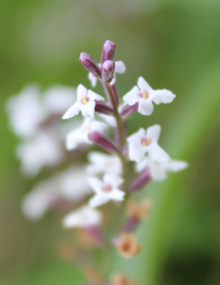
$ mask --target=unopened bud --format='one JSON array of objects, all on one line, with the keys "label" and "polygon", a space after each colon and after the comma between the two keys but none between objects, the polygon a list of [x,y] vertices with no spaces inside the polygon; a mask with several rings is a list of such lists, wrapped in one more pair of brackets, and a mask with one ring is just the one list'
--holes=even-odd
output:
[{"label": "unopened bud", "polygon": [[79,59],[80,63],[90,72],[96,77],[102,78],[101,77],[101,69],[100,67],[96,62],[89,54],[85,53],[81,53]]},{"label": "unopened bud", "polygon": [[111,153],[118,153],[119,151],[119,150],[116,144],[107,137],[102,134],[101,134],[97,132],[93,132],[88,135],[90,140],[94,142],[95,143],[100,146],[107,151]]},{"label": "unopened bud", "polygon": [[110,82],[112,79],[114,75],[115,66],[115,62],[111,61],[112,60],[108,60],[104,62],[102,66],[102,80],[105,82]]},{"label": "unopened bud", "polygon": [[151,178],[149,169],[148,168],[144,170],[131,184],[129,188],[129,192],[137,191],[141,189],[146,183],[150,181]]},{"label": "unopened bud", "polygon": [[103,114],[110,115],[114,114],[114,112],[113,108],[106,103],[99,101],[95,101],[95,112]]},{"label": "unopened bud", "polygon": [[123,117],[128,117],[134,113],[138,110],[138,102],[134,103],[136,104],[130,106],[129,104],[128,106],[128,104],[123,107],[120,113],[120,116]]},{"label": "unopened bud", "polygon": [[109,40],[107,40],[104,44],[102,50],[102,56],[101,61],[102,65],[105,61],[109,60],[113,60],[114,56],[114,53],[116,45],[112,42]]}]

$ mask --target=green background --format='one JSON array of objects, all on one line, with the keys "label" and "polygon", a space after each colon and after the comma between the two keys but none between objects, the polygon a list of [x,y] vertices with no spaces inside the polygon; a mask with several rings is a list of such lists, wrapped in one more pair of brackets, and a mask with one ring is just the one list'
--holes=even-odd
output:
[{"label": "green background", "polygon": [[[220,2],[213,0],[206,1],[190,0],[181,1],[167,0],[150,1],[138,0],[111,1],[101,0],[76,1],[64,0],[0,0],[0,124],[1,128],[0,173],[0,285],[41,285],[78,284],[84,279],[78,269],[60,260],[54,252],[54,244],[67,233],[60,227],[61,215],[50,213],[41,221],[33,224],[25,220],[20,211],[21,198],[37,180],[24,180],[19,173],[19,164],[14,157],[14,148],[18,140],[8,129],[8,122],[4,106],[7,98],[19,92],[25,84],[34,82],[39,83],[45,88],[57,83],[76,87],[80,82],[90,89],[86,70],[78,63],[79,52],[89,52],[99,63],[102,44],[108,38],[116,43],[115,59],[124,61],[127,67],[126,74],[117,76],[117,84],[121,97],[134,86],[139,76],[143,76],[154,89],[166,88],[173,91],[177,96],[172,104],[156,106],[152,116],[146,117],[136,115],[129,119],[129,133],[135,132],[139,126],[145,127],[159,123],[162,127],[160,143],[172,158],[186,160],[190,163],[186,171],[176,174],[171,174],[165,182],[151,182],[141,194],[145,197],[153,197],[153,206],[149,222],[142,223],[137,232],[142,248],[140,256],[128,261],[116,256],[113,266],[116,271],[121,271],[147,285],[198,285],[217,285],[220,281],[220,182],[219,176],[220,144]],[[95,91],[103,94],[99,86]]]}]

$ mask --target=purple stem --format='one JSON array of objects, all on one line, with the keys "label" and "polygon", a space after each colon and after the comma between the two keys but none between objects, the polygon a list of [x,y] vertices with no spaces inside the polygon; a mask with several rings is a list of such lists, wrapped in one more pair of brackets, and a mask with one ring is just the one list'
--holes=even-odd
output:
[{"label": "purple stem", "polygon": [[119,151],[119,150],[116,144],[111,140],[107,137],[102,134],[101,134],[97,132],[93,132],[88,135],[90,140],[92,141],[103,148],[107,151],[111,153],[118,153]]},{"label": "purple stem", "polygon": [[108,105],[110,104],[98,101],[95,101],[96,105],[95,103],[95,112],[104,114],[109,115],[115,114],[114,113],[114,111],[112,107]]},{"label": "purple stem", "polygon": [[131,106],[129,105],[128,104],[123,107],[120,114],[121,117],[128,117],[134,113],[138,110],[138,102],[135,103],[135,104]]}]

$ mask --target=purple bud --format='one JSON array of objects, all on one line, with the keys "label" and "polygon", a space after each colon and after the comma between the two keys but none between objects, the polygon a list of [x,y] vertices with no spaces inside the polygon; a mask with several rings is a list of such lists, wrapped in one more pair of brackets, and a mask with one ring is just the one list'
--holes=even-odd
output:
[{"label": "purple bud", "polygon": [[138,110],[138,102],[135,103],[135,104],[131,106],[129,105],[128,104],[123,107],[120,113],[120,116],[123,117],[127,117],[134,113]]},{"label": "purple bud", "polygon": [[100,67],[96,62],[89,54],[85,53],[81,53],[79,59],[80,63],[90,72],[96,77],[102,78],[101,77],[101,69]]},{"label": "purple bud", "polygon": [[105,82],[110,82],[112,79],[114,75],[115,64],[116,63],[110,60],[108,60],[104,62],[102,66],[102,80]]},{"label": "purple bud", "polygon": [[107,103],[102,102],[98,101],[95,100],[95,112],[104,114],[109,115],[114,114],[114,111],[112,107]]},{"label": "purple bud", "polygon": [[101,61],[102,65],[105,61],[109,60],[113,60],[115,48],[117,46],[114,43],[109,40],[107,40],[104,44],[102,50],[102,56]]},{"label": "purple bud", "polygon": [[140,220],[135,217],[129,217],[124,226],[122,230],[123,233],[127,233],[131,232],[135,229],[138,224]]},{"label": "purple bud", "polygon": [[120,103],[118,94],[115,84],[113,85],[111,85],[111,89],[114,97],[114,100],[117,106],[120,104],[118,103]]},{"label": "purple bud", "polygon": [[119,151],[119,150],[116,144],[107,137],[97,132],[93,132],[88,135],[89,139],[106,150],[107,151],[111,153],[118,153]]},{"label": "purple bud", "polygon": [[130,185],[129,190],[129,192],[137,191],[141,188],[148,182],[149,182],[151,178],[149,168],[146,169],[136,178],[134,180]]}]

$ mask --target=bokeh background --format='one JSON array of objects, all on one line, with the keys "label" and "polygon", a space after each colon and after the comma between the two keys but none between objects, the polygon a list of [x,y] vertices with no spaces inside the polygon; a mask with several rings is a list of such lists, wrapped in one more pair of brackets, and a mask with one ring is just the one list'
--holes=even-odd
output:
[{"label": "bokeh background", "polygon": [[[5,100],[11,96],[18,93],[26,83],[35,82],[40,84],[45,88],[57,83],[75,87],[80,83],[90,88],[86,70],[78,63],[79,52],[88,52],[99,62],[102,44],[108,38],[117,44],[115,59],[124,61],[127,67],[126,73],[118,77],[117,84],[121,97],[135,85],[137,78],[141,75],[156,89],[166,88],[178,95],[172,104],[157,106],[150,117],[133,116],[129,121],[129,134],[140,126],[146,127],[157,122],[163,128],[160,144],[175,159],[187,160],[190,166],[186,171],[172,175],[164,182],[150,183],[142,193],[143,197],[152,197],[153,203],[150,221],[141,225],[137,232],[143,249],[140,255],[132,260],[126,261],[116,256],[113,267],[148,285],[218,285],[220,281],[220,122],[220,1],[188,0],[183,1],[173,0],[114,0],[110,1],[98,0],[0,0],[0,122],[1,130],[0,153],[0,285],[42,285],[77,284],[84,279],[77,268],[59,259],[54,249],[56,242],[65,235],[60,223],[61,215],[49,212],[40,222],[31,223],[22,216],[20,209],[21,198],[27,193],[38,178],[26,180],[19,173],[19,163],[14,157],[14,150],[17,140],[8,128],[8,121],[5,111]],[[96,91],[102,93],[101,88],[97,86]]]}]

